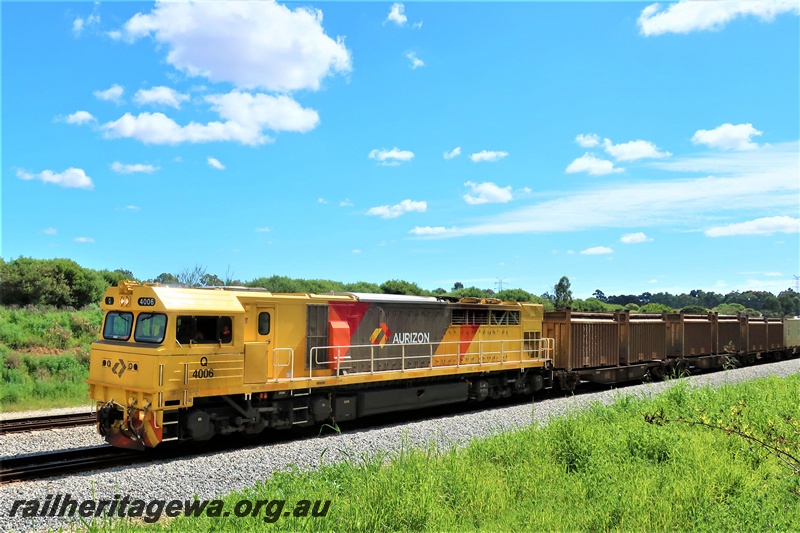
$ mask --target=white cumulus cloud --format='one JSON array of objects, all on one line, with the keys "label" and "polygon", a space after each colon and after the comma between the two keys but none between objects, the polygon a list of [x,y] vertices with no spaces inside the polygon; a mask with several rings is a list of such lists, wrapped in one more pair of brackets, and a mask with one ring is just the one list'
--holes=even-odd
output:
[{"label": "white cumulus cloud", "polygon": [[407,22],[407,18],[404,13],[404,5],[401,3],[394,3],[391,8],[386,20],[393,22],[401,26]]},{"label": "white cumulus cloud", "polygon": [[508,152],[500,151],[490,151],[484,150],[477,153],[470,154],[470,159],[474,162],[495,162],[500,160],[508,156]]},{"label": "white cumulus cloud", "polygon": [[762,218],[740,223],[735,223],[723,226],[719,226],[711,228],[705,231],[705,235],[712,237],[717,237],[743,235],[771,235],[775,233],[800,233],[800,218],[796,218],[785,216],[775,216]]},{"label": "white cumulus cloud", "polygon": [[580,134],[576,136],[575,141],[578,145],[584,148],[589,148],[597,146],[600,144],[600,137],[596,134]]},{"label": "white cumulus cloud", "polygon": [[752,136],[760,136],[763,132],[755,129],[750,123],[734,125],[729,123],[726,123],[712,130],[698,130],[693,136],[691,141],[695,144],[701,144],[714,148],[718,148],[726,150],[753,150],[758,148],[758,144],[752,141]]},{"label": "white cumulus cloud", "polygon": [[240,88],[252,89],[259,88],[280,92],[308,89],[318,90],[323,79],[335,73],[348,73],[351,69],[351,57],[342,38],[333,39],[326,34],[322,25],[323,15],[321,10],[299,6],[294,10],[273,1],[256,2],[160,2],[148,13],[138,13],[125,23],[122,31],[113,35],[131,41],[150,35],[166,51],[166,62],[190,76],[200,76],[215,82],[229,82]]},{"label": "white cumulus cloud", "polygon": [[647,237],[645,233],[641,232],[637,232],[635,233],[626,234],[621,237],[620,242],[627,244],[635,244],[652,241],[653,239]]},{"label": "white cumulus cloud", "polygon": [[208,156],[207,161],[208,165],[218,170],[223,170],[226,168],[218,159]]},{"label": "white cumulus cloud", "polygon": [[606,174],[622,172],[625,169],[619,168],[615,168],[613,162],[601,159],[590,153],[585,153],[584,155],[576,159],[566,168],[565,172],[570,174],[573,173],[585,172],[591,175],[606,175]]},{"label": "white cumulus cloud", "polygon": [[148,89],[139,89],[134,96],[134,102],[140,105],[154,104],[159,105],[164,105],[179,109],[182,103],[189,100],[189,96],[185,94],[180,93],[174,89],[163,86],[158,86]]},{"label": "white cumulus cloud", "polygon": [[105,101],[109,101],[117,103],[121,103],[121,99],[124,92],[124,88],[118,84],[114,84],[109,88],[105,90],[98,90],[93,92],[93,94],[97,99]]},{"label": "white cumulus cloud", "polygon": [[79,125],[87,123],[96,121],[95,117],[86,111],[80,110],[67,116],[64,120],[66,123]]},{"label": "white cumulus cloud", "polygon": [[736,1],[684,1],[673,3],[664,8],[658,3],[652,4],[643,9],[637,21],[642,35],[647,36],[654,36],[670,33],[689,33],[694,31],[719,30],[732,20],[741,16],[753,16],[770,23],[778,14],[789,13],[800,14],[800,4],[795,0],[758,0]]},{"label": "white cumulus cloud", "polygon": [[589,248],[580,252],[580,254],[587,255],[598,255],[611,254],[613,253],[613,249],[603,246],[599,246],[595,247]]},{"label": "white cumulus cloud", "polygon": [[264,130],[306,132],[317,126],[319,117],[316,111],[302,107],[298,102],[285,95],[275,96],[234,91],[226,94],[209,95],[204,99],[225,122],[215,121],[204,124],[191,122],[183,127],[163,113],[141,113],[135,116],[127,113],[117,120],[101,125],[105,138],[134,138],[146,144],[176,144],[185,142],[196,143],[219,141],[231,141],[249,145],[258,145],[273,140],[264,134]]},{"label": "white cumulus cloud", "polygon": [[398,165],[401,162],[406,162],[411,160],[414,156],[413,152],[405,150],[401,150],[396,147],[390,150],[383,149],[372,149],[368,155],[369,158],[377,160],[381,165],[390,166]]},{"label": "white cumulus cloud", "polygon": [[463,197],[468,204],[475,205],[487,203],[505,203],[513,199],[511,190],[511,186],[504,187],[500,187],[494,183],[490,182],[486,182],[478,184],[469,181],[464,184],[471,189],[471,192],[465,194]]},{"label": "white cumulus cloud", "polygon": [[159,167],[147,164],[124,164],[116,161],[111,164],[112,170],[117,173],[122,174],[145,173],[151,173],[159,169]]},{"label": "white cumulus cloud", "polygon": [[631,141],[626,143],[613,144],[610,139],[605,139],[603,144],[606,152],[618,161],[632,161],[647,158],[662,158],[671,156],[671,152],[660,152],[654,144],[648,141],[640,140]]},{"label": "white cumulus cloud", "polygon": [[369,209],[366,214],[374,216],[379,216],[386,219],[396,218],[404,214],[411,212],[425,212],[427,209],[427,203],[424,201],[414,201],[407,199],[398,204],[391,206],[386,205],[374,207]]},{"label": "white cumulus cloud", "polygon": [[54,172],[50,170],[45,170],[40,173],[35,174],[29,173],[21,169],[17,169],[16,174],[20,179],[27,180],[39,180],[48,183],[52,183],[67,188],[73,188],[94,189],[94,184],[90,177],[88,177],[83,169],[71,167],[60,173]]}]

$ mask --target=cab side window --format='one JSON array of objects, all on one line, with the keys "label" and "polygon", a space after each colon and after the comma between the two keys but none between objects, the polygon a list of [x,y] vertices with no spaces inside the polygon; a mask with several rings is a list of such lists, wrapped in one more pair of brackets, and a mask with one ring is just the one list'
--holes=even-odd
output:
[{"label": "cab side window", "polygon": [[232,324],[232,318],[227,316],[179,316],[177,319],[177,340],[182,344],[191,342],[198,344],[205,344],[220,343],[227,344],[232,342],[233,333]]},{"label": "cab side window", "polygon": [[271,328],[271,320],[270,313],[266,312],[261,312],[258,316],[258,333],[261,335],[269,335]]}]

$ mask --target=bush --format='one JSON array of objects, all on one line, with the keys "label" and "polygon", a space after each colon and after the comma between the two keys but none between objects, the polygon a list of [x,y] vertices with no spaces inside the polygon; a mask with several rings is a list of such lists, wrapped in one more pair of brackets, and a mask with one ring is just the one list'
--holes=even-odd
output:
[{"label": "bush", "polygon": [[0,264],[0,294],[2,294],[2,303],[6,305],[47,305],[79,308],[99,301],[108,285],[104,278],[96,271],[83,268],[73,261],[68,259],[39,260],[30,258],[21,257],[9,262]]}]

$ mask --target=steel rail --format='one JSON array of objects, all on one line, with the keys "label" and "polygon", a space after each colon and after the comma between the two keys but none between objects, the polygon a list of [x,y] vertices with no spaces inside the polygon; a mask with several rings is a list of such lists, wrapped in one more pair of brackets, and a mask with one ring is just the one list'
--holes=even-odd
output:
[{"label": "steel rail", "polygon": [[139,452],[114,448],[109,445],[95,447],[83,448],[8,458],[0,461],[0,484],[19,481],[38,479],[81,471],[117,466],[128,465],[137,460],[145,460],[146,456]]},{"label": "steel rail", "polygon": [[0,420],[0,435],[30,431],[90,425],[96,423],[96,413],[73,413],[69,414],[34,417],[23,419],[14,419]]}]

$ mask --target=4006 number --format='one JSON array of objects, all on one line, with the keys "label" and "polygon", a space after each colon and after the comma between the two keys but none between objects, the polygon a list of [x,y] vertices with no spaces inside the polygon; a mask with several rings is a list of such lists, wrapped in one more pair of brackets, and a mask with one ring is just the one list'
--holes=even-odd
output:
[{"label": "4006 number", "polygon": [[195,378],[214,378],[214,373],[213,369],[207,368],[203,368],[201,369],[197,369],[193,372],[192,377]]}]

